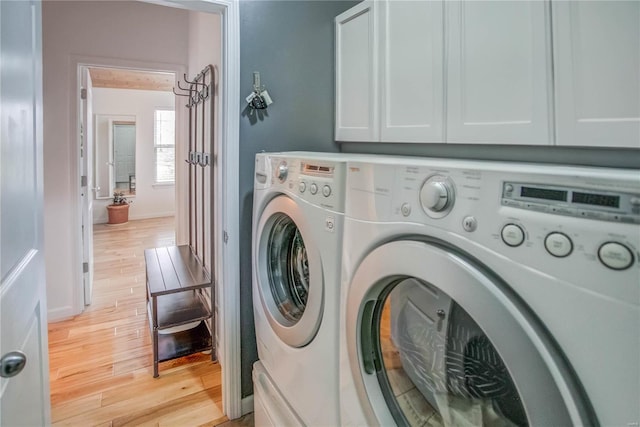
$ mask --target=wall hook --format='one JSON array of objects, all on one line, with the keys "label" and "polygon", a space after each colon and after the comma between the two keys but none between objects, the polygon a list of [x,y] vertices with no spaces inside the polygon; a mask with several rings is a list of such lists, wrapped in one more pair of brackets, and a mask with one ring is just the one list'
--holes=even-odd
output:
[{"label": "wall hook", "polygon": [[205,83],[197,81],[200,76],[200,74],[197,76],[196,77],[194,81],[189,81],[185,72],[184,77],[185,82],[186,82],[193,85],[198,85],[207,86]]}]

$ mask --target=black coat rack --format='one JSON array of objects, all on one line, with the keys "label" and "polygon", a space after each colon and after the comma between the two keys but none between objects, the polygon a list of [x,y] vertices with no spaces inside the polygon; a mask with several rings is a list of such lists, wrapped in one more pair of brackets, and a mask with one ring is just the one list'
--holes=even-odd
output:
[{"label": "black coat rack", "polygon": [[[211,169],[209,195],[205,194],[205,168],[212,167],[215,162],[214,154],[215,72],[213,65],[208,65],[190,81],[184,73],[185,86],[178,80],[178,91],[173,87],[174,95],[188,98],[187,106],[189,113],[188,140],[188,157],[185,161],[189,166],[189,244],[193,252],[206,267],[207,244],[205,238],[207,234],[211,236],[210,246],[212,264],[214,263],[215,245],[215,229],[212,215],[214,199],[215,175]],[[201,214],[201,227],[198,220],[198,209]],[[213,277],[213,266],[209,266],[209,272]],[[209,196],[209,210],[207,204],[207,196]],[[208,227],[205,218],[209,218]]]}]

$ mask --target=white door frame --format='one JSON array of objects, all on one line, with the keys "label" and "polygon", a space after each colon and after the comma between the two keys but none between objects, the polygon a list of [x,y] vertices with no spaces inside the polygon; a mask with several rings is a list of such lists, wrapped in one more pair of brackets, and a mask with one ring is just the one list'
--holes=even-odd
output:
[{"label": "white door frame", "polygon": [[[239,127],[240,101],[239,78],[240,72],[239,35],[239,9],[238,0],[195,0],[189,3],[178,0],[140,0],[160,5],[201,12],[221,14],[222,34],[222,57],[220,87],[219,129],[217,129],[216,150],[218,154],[215,196],[214,228],[217,238],[214,243],[217,256],[215,261],[217,306],[218,354],[222,369],[222,410],[229,419],[235,419],[252,410],[249,404],[242,405],[241,384],[240,319],[239,270]],[[71,56],[71,111],[72,129],[77,128],[79,97],[78,69],[83,66],[96,66],[130,68],[174,72],[179,79],[186,71],[184,64],[153,63],[129,60],[83,56]],[[77,313],[82,312],[84,299],[82,281],[82,249],[80,231],[75,241],[77,284],[74,293],[75,301],[74,308]],[[176,107],[177,132],[181,132],[186,122],[186,112]],[[80,187],[80,174],[78,170],[71,170],[76,189]],[[78,161],[75,157],[71,163],[72,167],[78,168]],[[76,214],[81,215],[81,206],[77,206]],[[176,217],[180,216],[180,207],[177,206]],[[79,156],[79,151],[75,150],[74,156]],[[177,240],[184,238],[178,233]],[[180,189],[175,187],[179,197]]]}]

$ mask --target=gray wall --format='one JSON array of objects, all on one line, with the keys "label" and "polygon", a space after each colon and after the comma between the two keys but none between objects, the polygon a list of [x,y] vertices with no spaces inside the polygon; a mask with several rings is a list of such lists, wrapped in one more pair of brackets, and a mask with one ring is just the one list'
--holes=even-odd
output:
[{"label": "gray wall", "polygon": [[244,102],[240,126],[239,169],[240,205],[240,273],[242,377],[242,397],[252,394],[251,369],[257,357],[253,319],[251,285],[252,279],[251,232],[254,162],[255,154],[263,150],[268,152],[297,150],[338,152],[339,147],[334,142],[334,17],[358,2],[351,1],[269,1],[240,1],[240,64],[241,94],[243,98],[252,92],[254,71],[260,71],[261,83],[265,86],[274,102],[267,110],[249,115]]}]

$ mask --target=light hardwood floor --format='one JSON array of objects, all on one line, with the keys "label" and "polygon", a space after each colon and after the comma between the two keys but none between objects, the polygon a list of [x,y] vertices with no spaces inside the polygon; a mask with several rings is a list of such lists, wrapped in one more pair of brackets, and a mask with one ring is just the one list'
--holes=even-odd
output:
[{"label": "light hardwood floor", "polygon": [[228,421],[221,411],[221,373],[219,364],[211,362],[209,355],[199,354],[160,364],[160,378],[153,378],[151,339],[146,311],[144,249],[174,244],[173,217],[135,221],[116,226],[94,225],[94,285],[93,302],[82,314],[68,320],[49,324],[50,380],[51,385],[52,421],[54,426],[121,426],[138,425],[161,426],[212,426]]}]

